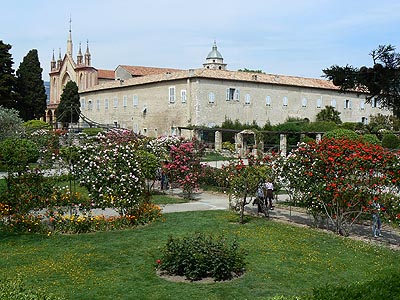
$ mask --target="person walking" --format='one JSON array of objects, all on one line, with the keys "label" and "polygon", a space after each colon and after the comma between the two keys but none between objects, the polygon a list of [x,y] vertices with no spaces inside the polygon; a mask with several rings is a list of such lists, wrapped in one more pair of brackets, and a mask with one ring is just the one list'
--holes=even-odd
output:
[{"label": "person walking", "polygon": [[373,237],[382,237],[381,230],[381,222],[380,215],[381,207],[379,203],[375,202],[373,202],[372,207],[373,205],[372,211],[372,215],[373,229],[372,227],[373,233]]},{"label": "person walking", "polygon": [[[262,213],[263,211],[261,206],[263,202],[264,204],[265,198],[264,186],[262,182],[263,181],[261,181],[258,187],[257,191],[256,200],[255,200],[257,204],[258,209],[257,211],[258,213]],[[265,203],[266,205],[266,202]]]},{"label": "person walking", "polygon": [[269,177],[266,181],[265,185],[266,193],[266,206],[270,205],[269,206],[269,209],[272,210],[274,209],[274,207],[272,203],[273,197],[274,197],[273,193],[274,189],[274,185],[273,184],[271,179],[270,181]]}]

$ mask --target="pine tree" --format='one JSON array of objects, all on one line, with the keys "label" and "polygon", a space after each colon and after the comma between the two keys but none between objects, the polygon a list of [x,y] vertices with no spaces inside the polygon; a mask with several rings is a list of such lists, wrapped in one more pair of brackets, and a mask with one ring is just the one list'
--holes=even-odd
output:
[{"label": "pine tree", "polygon": [[66,127],[66,124],[71,122],[75,123],[79,121],[80,109],[80,103],[79,99],[78,87],[75,82],[69,81],[65,86],[62,93],[61,97],[60,102],[56,110],[57,122],[63,123],[63,127]]},{"label": "pine tree", "polygon": [[374,99],[379,101],[380,106],[390,109],[398,118],[400,115],[400,53],[395,52],[395,47],[391,45],[384,46],[380,45],[377,49],[373,50],[370,54],[373,60],[373,66],[369,67],[363,66],[359,68],[348,65],[342,67],[335,65],[323,70],[324,76],[333,82],[333,84],[339,87],[341,92],[353,92],[366,93],[366,102],[369,103]]},{"label": "pine tree", "polygon": [[44,116],[46,107],[46,101],[47,97],[45,91],[44,83],[42,79],[42,69],[38,57],[38,51],[35,49],[29,51],[27,55],[25,56],[16,73],[17,77],[16,87],[17,97],[17,108],[20,112],[20,116],[26,121],[34,119],[39,119]]},{"label": "pine tree", "polygon": [[11,45],[3,43],[0,39],[0,105],[7,108],[14,108],[15,106],[13,91],[14,91],[15,83],[14,71],[12,68],[13,63],[11,54],[9,52]]}]

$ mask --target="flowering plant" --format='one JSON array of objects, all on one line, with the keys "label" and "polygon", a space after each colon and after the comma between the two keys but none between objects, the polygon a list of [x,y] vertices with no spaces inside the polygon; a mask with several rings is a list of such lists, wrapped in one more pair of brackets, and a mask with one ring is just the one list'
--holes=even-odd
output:
[{"label": "flowering plant", "polygon": [[329,219],[334,226],[336,232],[342,234],[348,234],[348,226],[350,226],[365,213],[369,211],[373,201],[384,201],[384,194],[393,193],[396,183],[399,179],[400,171],[398,164],[398,157],[393,153],[386,150],[378,145],[374,145],[357,140],[343,139],[332,139],[326,138],[318,143],[301,144],[297,149],[293,151],[285,161],[282,168],[282,174],[286,178],[291,190],[299,193],[303,197],[299,200],[303,202],[314,215],[323,215]]}]

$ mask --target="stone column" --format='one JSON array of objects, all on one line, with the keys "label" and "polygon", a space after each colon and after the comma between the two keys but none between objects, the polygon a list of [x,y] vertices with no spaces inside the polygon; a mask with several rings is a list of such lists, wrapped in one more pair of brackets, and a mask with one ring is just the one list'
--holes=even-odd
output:
[{"label": "stone column", "polygon": [[218,131],[215,131],[215,150],[218,151],[222,150],[222,132]]},{"label": "stone column", "polygon": [[320,142],[322,137],[322,134],[321,133],[317,133],[316,136],[316,142]]},{"label": "stone column", "polygon": [[287,135],[285,134],[280,134],[280,148],[281,156],[286,156],[287,150]]},{"label": "stone column", "polygon": [[236,133],[235,136],[235,150],[241,158],[243,155],[243,141],[242,134],[240,133]]}]

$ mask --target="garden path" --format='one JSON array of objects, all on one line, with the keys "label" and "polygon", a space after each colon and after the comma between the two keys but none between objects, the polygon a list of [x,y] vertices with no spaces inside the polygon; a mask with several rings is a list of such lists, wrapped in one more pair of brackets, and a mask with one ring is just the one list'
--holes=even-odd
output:
[{"label": "garden path", "polygon": [[[162,213],[208,210],[227,210],[229,205],[228,194],[205,191],[199,191],[194,194],[194,200],[185,203],[161,205]],[[400,249],[400,230],[396,230],[383,223],[382,230],[383,237],[373,238],[372,235],[372,226],[371,222],[366,222],[362,224],[354,224],[351,230],[350,237],[373,243],[385,244],[397,249]],[[283,205],[282,202],[286,202],[290,197],[287,195],[283,194],[279,195],[274,210],[270,211],[270,217],[276,221],[287,222],[297,225],[304,226],[313,226],[313,221],[310,215],[308,215],[304,209],[297,207]],[[257,207],[250,204],[245,207],[246,214],[257,215]],[[169,195],[182,196],[182,191],[178,189],[171,189],[167,191]]]}]

